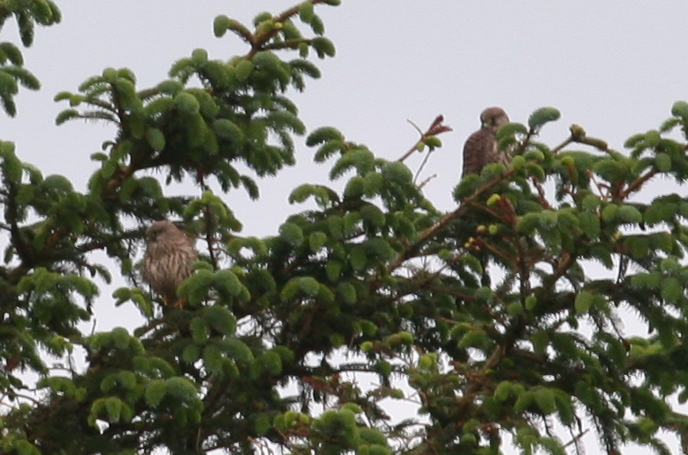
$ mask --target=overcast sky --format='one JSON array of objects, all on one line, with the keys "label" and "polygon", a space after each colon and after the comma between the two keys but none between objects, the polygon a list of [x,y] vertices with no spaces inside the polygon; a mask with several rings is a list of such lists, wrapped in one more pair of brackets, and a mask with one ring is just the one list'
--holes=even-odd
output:
[{"label": "overcast sky", "polygon": [[[325,124],[339,128],[349,140],[364,143],[381,156],[395,160],[418,138],[407,118],[424,128],[440,113],[455,130],[441,137],[445,145],[429,162],[422,175],[439,174],[425,190],[439,208],[452,209],[451,190],[460,175],[462,141],[479,126],[478,114],[487,106],[501,105],[514,121],[525,122],[532,111],[541,106],[556,106],[562,113],[562,120],[546,128],[541,139],[554,145],[566,137],[569,124],[581,124],[590,135],[603,138],[619,151],[629,135],[655,128],[669,116],[673,101],[688,99],[688,1],[554,1],[344,0],[340,7],[318,6],[317,11],[325,19],[326,35],[336,43],[337,57],[319,63],[323,79],[309,82],[305,94],[293,94],[309,131]],[[231,34],[217,40],[212,33],[212,18],[221,13],[248,23],[260,11],[279,12],[295,3],[291,0],[213,0],[177,2],[166,0],[57,0],[63,14],[62,24],[37,31],[34,46],[25,52],[26,65],[44,84],[40,92],[23,91],[18,99],[18,116],[14,119],[0,118],[0,139],[15,141],[19,157],[40,167],[45,174],[60,173],[72,178],[81,189],[96,166],[88,159],[114,131],[99,124],[72,122],[57,128],[54,124],[55,115],[68,105],[51,101],[55,94],[64,90],[74,91],[82,81],[108,67],[128,67],[137,74],[140,89],[151,86],[166,78],[171,64],[200,47],[208,50],[211,58],[224,59],[247,52],[245,44]],[[323,180],[329,168],[311,166],[312,150],[300,145],[297,155],[298,165],[262,185],[263,198],[256,206],[238,191],[227,199],[245,226],[245,235],[269,235],[293,209],[285,202],[289,190],[303,181]],[[0,39],[19,42],[14,27],[3,29]],[[414,170],[423,158],[419,156],[408,162]]]},{"label": "overcast sky", "polygon": [[[418,138],[408,119],[425,128],[437,114],[443,114],[455,132],[441,136],[445,145],[426,166],[423,176],[438,175],[425,190],[440,208],[452,208],[450,193],[460,174],[462,141],[479,126],[478,115],[483,108],[496,104],[505,108],[513,121],[525,122],[535,108],[550,105],[560,109],[563,120],[545,129],[542,139],[553,145],[565,137],[570,123],[582,124],[590,135],[602,137],[618,150],[629,135],[657,127],[669,114],[673,101],[688,98],[688,65],[685,58],[688,41],[688,1],[579,1],[575,2],[527,1],[478,1],[344,0],[340,7],[319,6],[328,36],[337,46],[337,57],[319,63],[324,77],[309,83],[305,93],[293,95],[309,130],[328,124],[339,128],[350,140],[368,144],[374,152],[391,159],[399,157]],[[211,58],[224,59],[246,52],[246,45],[230,34],[219,40],[212,35],[212,18],[221,13],[248,23],[259,11],[279,12],[295,3],[291,0],[205,0],[201,2],[170,2],[166,0],[82,1],[60,0],[64,20],[57,26],[37,30],[35,44],[25,53],[27,65],[44,83],[41,92],[21,92],[17,119],[2,119],[1,138],[16,141],[19,157],[40,166],[46,173],[64,173],[82,188],[95,166],[87,157],[99,149],[102,142],[112,137],[112,131],[100,124],[73,122],[56,128],[54,116],[68,104],[51,101],[61,90],[74,90],[84,80],[108,67],[128,67],[137,74],[140,89],[163,81],[171,64],[200,47],[208,50]],[[311,167],[312,150],[301,145],[297,155],[300,165],[265,183],[259,213],[239,191],[229,196],[230,203],[245,224],[245,234],[269,235],[291,210],[285,203],[287,191],[303,180],[323,179],[328,167]],[[7,26],[1,38],[16,40],[16,31]],[[423,157],[417,156],[408,163],[415,170]]]}]

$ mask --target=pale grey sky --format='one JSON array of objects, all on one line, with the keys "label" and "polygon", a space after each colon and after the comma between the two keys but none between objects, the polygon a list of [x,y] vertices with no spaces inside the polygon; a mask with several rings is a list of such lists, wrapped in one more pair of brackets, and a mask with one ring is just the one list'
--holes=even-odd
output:
[{"label": "pale grey sky", "polygon": [[[407,118],[424,128],[440,113],[455,132],[440,136],[445,145],[429,162],[422,175],[439,175],[425,187],[428,195],[440,208],[452,209],[451,191],[460,174],[462,141],[479,126],[478,116],[483,108],[496,104],[506,109],[513,121],[525,122],[535,108],[550,105],[562,111],[562,120],[546,128],[541,139],[554,145],[567,136],[568,125],[576,122],[620,151],[629,135],[655,128],[669,116],[673,101],[688,99],[688,4],[685,0],[661,1],[619,0],[560,2],[551,1],[345,0],[339,8],[321,6],[316,9],[325,21],[327,35],[336,45],[337,57],[317,62],[323,73],[322,79],[309,82],[305,94],[293,94],[309,131],[326,124],[339,128],[349,140],[368,144],[373,151],[389,159],[399,158],[418,137]],[[53,118],[68,105],[51,102],[55,94],[64,90],[74,91],[82,81],[108,67],[128,67],[138,75],[140,89],[164,80],[171,64],[197,48],[206,48],[212,58],[223,59],[246,52],[246,46],[231,34],[217,40],[212,33],[212,19],[220,13],[248,22],[260,11],[278,12],[297,3],[293,0],[214,0],[174,2],[167,0],[57,0],[64,17],[61,25],[37,30],[34,46],[25,51],[26,65],[43,81],[41,92],[23,91],[18,99],[18,117],[0,120],[0,139],[16,141],[19,158],[37,165],[45,174],[60,173],[72,178],[81,189],[96,166],[87,158],[112,136],[112,130],[99,124],[74,122],[56,128]],[[301,145],[297,153],[298,165],[261,185],[263,194],[260,204],[249,203],[239,189],[227,199],[245,226],[245,235],[269,235],[294,209],[285,202],[289,191],[302,181],[323,181],[329,167],[310,165],[313,151]],[[101,308],[99,330],[122,323],[123,311],[137,314],[132,308]],[[14,27],[6,27],[0,39],[18,41]],[[423,158],[417,155],[408,163],[414,170]]]},{"label": "pale grey sky", "polygon": [[[460,173],[462,143],[478,126],[478,114],[485,106],[502,105],[514,121],[525,122],[530,111],[549,104],[563,112],[561,121],[545,129],[542,139],[553,144],[566,136],[568,125],[578,123],[619,150],[627,136],[657,127],[669,114],[673,101],[688,98],[688,63],[685,57],[688,44],[688,1],[581,1],[577,2],[525,1],[479,1],[343,0],[341,7],[318,6],[326,25],[326,35],[337,45],[337,57],[319,63],[324,77],[309,83],[305,93],[293,95],[309,130],[328,124],[337,127],[351,140],[368,144],[374,152],[391,159],[399,157],[417,137],[406,118],[425,128],[436,115],[442,113],[455,132],[441,136],[445,145],[425,168],[423,175],[439,174],[426,188],[438,207],[452,208],[450,192]],[[55,128],[54,117],[67,104],[51,102],[55,93],[75,89],[82,81],[108,67],[127,67],[136,72],[141,89],[163,80],[171,64],[200,46],[208,50],[211,58],[223,59],[245,52],[246,46],[231,34],[217,40],[212,33],[212,19],[220,13],[248,22],[260,11],[278,12],[296,3],[291,0],[206,0],[202,2],[173,2],[162,0],[89,1],[62,0],[63,23],[37,32],[34,46],[26,52],[26,65],[41,79],[44,88],[38,93],[24,91],[19,98],[19,116],[13,120],[2,119],[2,138],[16,141],[18,155],[49,173],[64,173],[82,187],[95,166],[87,159],[113,133],[102,125],[73,122]],[[260,213],[239,193],[230,196],[230,202],[251,234],[270,234],[290,210],[285,201],[287,192],[304,179],[322,179],[328,168],[310,166],[312,151],[304,146],[298,150],[299,166],[264,184]],[[3,30],[3,39],[15,38],[14,29]],[[415,170],[423,157],[417,156],[408,163]]]}]

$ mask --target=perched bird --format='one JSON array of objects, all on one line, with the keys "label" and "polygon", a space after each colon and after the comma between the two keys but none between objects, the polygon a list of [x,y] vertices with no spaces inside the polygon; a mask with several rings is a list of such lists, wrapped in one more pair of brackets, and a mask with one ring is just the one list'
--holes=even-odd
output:
[{"label": "perched bird", "polygon": [[183,306],[183,301],[177,297],[177,287],[192,274],[192,265],[197,259],[198,255],[193,239],[181,230],[171,222],[166,220],[161,220],[152,224],[146,231],[147,247],[141,267],[141,276],[151,287],[153,291],[161,296],[165,305],[173,305],[179,307]]},{"label": "perched bird", "polygon": [[[489,107],[480,114],[481,128],[469,136],[465,143],[463,153],[463,167],[462,178],[470,174],[479,174],[486,165],[496,163],[504,163],[505,165],[510,163],[510,156],[508,152],[499,150],[496,132],[500,126],[509,123],[509,118],[504,110],[498,107]],[[472,211],[470,215],[459,220],[461,235],[467,234],[471,237],[484,237],[476,231],[480,225],[491,224],[486,221],[484,211]],[[478,258],[483,269],[480,282],[482,286],[489,287],[491,282],[488,267],[490,257],[483,247],[475,250],[473,254]]]},{"label": "perched bird", "polygon": [[463,157],[463,170],[462,177],[474,173],[480,173],[484,166],[488,164],[496,163],[500,162],[508,165],[510,161],[510,157],[507,152],[498,150],[496,132],[499,127],[509,122],[509,118],[505,111],[498,107],[491,107],[484,110],[480,115],[481,125],[481,129],[473,133],[467,140],[464,146]]}]

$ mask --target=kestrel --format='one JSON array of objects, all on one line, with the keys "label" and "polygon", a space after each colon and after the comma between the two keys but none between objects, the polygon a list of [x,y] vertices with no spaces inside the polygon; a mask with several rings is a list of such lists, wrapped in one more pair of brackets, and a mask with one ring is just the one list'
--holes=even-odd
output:
[{"label": "kestrel", "polygon": [[192,264],[198,259],[198,253],[195,247],[193,239],[169,221],[161,220],[152,224],[146,231],[147,247],[141,267],[141,276],[151,287],[154,292],[161,296],[165,305],[172,305],[181,307],[183,303],[177,296],[177,287],[192,274]]},{"label": "kestrel", "polygon": [[510,164],[510,157],[507,152],[498,150],[496,132],[500,126],[509,123],[509,118],[505,111],[498,107],[491,107],[484,110],[480,115],[481,125],[481,129],[473,133],[467,140],[464,146],[463,157],[463,170],[462,177],[474,173],[479,174],[486,164],[499,163]]}]

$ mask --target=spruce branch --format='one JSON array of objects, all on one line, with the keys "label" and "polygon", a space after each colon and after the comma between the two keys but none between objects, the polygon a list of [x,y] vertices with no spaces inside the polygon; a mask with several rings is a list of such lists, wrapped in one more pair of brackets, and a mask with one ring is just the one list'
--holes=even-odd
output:
[{"label": "spruce branch", "polygon": [[397,256],[387,267],[387,273],[390,273],[399,268],[405,261],[413,256],[427,242],[454,220],[465,214],[475,200],[484,193],[499,183],[510,178],[516,170],[510,169],[482,185],[470,196],[463,200],[461,205],[453,211],[445,215],[434,225],[421,232],[418,239],[403,250]]},{"label": "spruce branch", "polygon": [[[281,24],[299,14],[300,6],[298,5],[286,10],[273,18],[274,25],[266,30],[257,31],[255,34],[250,35],[250,41],[246,35],[245,39],[253,45],[250,51],[244,58],[250,60],[257,53],[266,49],[273,49],[267,44],[281,29]],[[321,4],[328,4],[328,0],[310,0],[310,3],[314,5]],[[279,43],[275,49],[280,49],[279,45],[284,44],[285,43]],[[296,40],[294,41],[307,42],[304,40]]]}]

